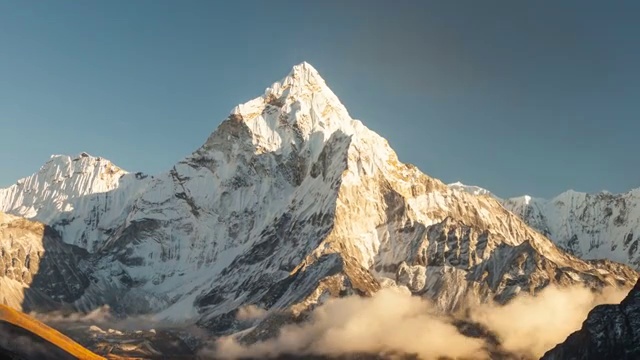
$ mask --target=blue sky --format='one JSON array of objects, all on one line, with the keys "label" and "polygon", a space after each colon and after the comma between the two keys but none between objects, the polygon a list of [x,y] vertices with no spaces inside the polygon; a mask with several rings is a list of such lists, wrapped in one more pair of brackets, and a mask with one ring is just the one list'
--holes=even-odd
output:
[{"label": "blue sky", "polygon": [[638,151],[640,128],[640,26],[637,19],[640,3],[636,1],[401,1],[160,1],[0,1],[0,186],[7,186],[37,170],[53,154],[77,154],[83,151],[108,158],[126,170],[159,173],[198,147],[235,105],[261,94],[265,88],[288,73],[293,65],[306,60],[316,67],[353,116],[389,140],[402,161],[415,164],[426,173],[447,182],[459,181],[483,186],[502,196],[530,195],[548,197],[570,188],[581,191],[623,191],[640,186]]}]

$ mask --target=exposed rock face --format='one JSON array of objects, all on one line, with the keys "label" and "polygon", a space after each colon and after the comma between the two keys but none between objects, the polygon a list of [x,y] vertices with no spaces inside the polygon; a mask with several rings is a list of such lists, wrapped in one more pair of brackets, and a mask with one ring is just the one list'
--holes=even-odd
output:
[{"label": "exposed rock face", "polygon": [[0,303],[16,308],[28,310],[39,310],[57,308],[65,304],[71,303],[82,295],[89,284],[90,269],[83,263],[88,257],[88,253],[82,249],[63,242],[57,232],[44,224],[1,213],[0,214]]},{"label": "exposed rock face", "polygon": [[[596,289],[608,285],[631,286],[638,276],[630,268],[607,262],[593,264],[568,255],[489,196],[477,196],[453,189],[399,160],[386,141],[351,116],[311,65],[303,63],[257,98],[235,108],[201,147],[165,173],[153,177],[127,174],[93,157],[57,158],[38,173],[0,192],[0,210],[42,220],[62,234],[63,241],[86,249],[92,281],[70,305],[86,310],[104,303],[123,313],[153,313],[160,319],[195,322],[221,334],[242,328],[235,316],[240,306],[254,304],[267,309],[286,309],[297,315],[328,296],[374,293],[383,286],[406,285],[413,293],[432,298],[443,310],[454,310],[471,301],[506,301],[522,292],[533,293],[550,284],[584,284]],[[53,183],[46,174],[64,174]]]},{"label": "exposed rock face", "polygon": [[542,359],[547,360],[554,360],[611,359],[629,360],[640,358],[640,280],[620,304],[598,306],[591,311],[580,330],[572,334],[563,342],[546,353]]}]

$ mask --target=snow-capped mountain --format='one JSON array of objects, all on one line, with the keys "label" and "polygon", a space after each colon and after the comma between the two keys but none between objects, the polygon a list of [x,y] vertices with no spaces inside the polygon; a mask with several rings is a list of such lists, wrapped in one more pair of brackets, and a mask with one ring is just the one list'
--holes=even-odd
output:
[{"label": "snow-capped mountain", "polygon": [[552,239],[563,248],[575,255],[587,259],[606,258],[614,261],[628,264],[636,268],[640,268],[640,188],[621,194],[601,193],[589,194],[569,190],[550,200],[546,200],[527,196],[509,199],[503,202],[505,207],[522,218],[527,223]]},{"label": "snow-capped mountain", "polygon": [[640,280],[624,300],[619,304],[597,306],[590,312],[581,329],[572,334],[562,343],[550,350],[543,356],[542,360],[556,360],[573,359],[577,360],[602,359],[634,360],[640,358]]},{"label": "snow-capped mountain", "polygon": [[561,247],[578,256],[587,259],[603,258],[631,265],[636,268],[640,267],[640,252],[638,248],[640,241],[640,188],[625,193],[619,194],[602,193],[590,194],[569,190],[550,200],[539,199],[526,196],[505,200],[504,207],[521,217],[530,225],[556,241]]},{"label": "snow-capped mountain", "polygon": [[63,303],[85,311],[105,303],[126,314],[153,313],[158,318],[195,323],[221,333],[240,327],[235,315],[240,307],[251,304],[267,309],[287,309],[296,315],[329,296],[372,293],[385,286],[405,285],[415,294],[431,298],[444,310],[452,310],[471,302],[493,300],[504,302],[521,293],[533,293],[550,284],[584,284],[595,289],[608,285],[631,286],[638,275],[628,267],[606,261],[588,262],[567,254],[506,209],[492,196],[478,196],[452,188],[399,161],[387,141],[353,118],[312,66],[306,63],[295,66],[288,76],[266,89],[263,95],[236,107],[199,149],[157,177],[126,173],[105,160],[83,154],[77,158],[55,157],[37,173],[0,192],[0,211],[42,221],[58,233],[67,244],[87,251],[78,267],[90,280],[77,297]]},{"label": "snow-capped mountain", "polygon": [[465,185],[460,181],[448,184],[448,187],[455,190],[462,191],[475,195],[485,195],[493,197],[498,200],[502,200],[496,196],[488,190],[478,186]]},{"label": "snow-capped mountain", "polygon": [[479,195],[484,194],[492,196],[500,201],[506,209],[519,216],[529,225],[551,239],[563,249],[579,257],[586,259],[607,259],[630,265],[636,269],[640,268],[640,188],[619,194],[604,192],[590,194],[569,190],[551,199],[536,198],[526,195],[502,200],[481,187],[465,185],[458,182],[448,185],[453,189]]},{"label": "snow-capped mountain", "polygon": [[[41,168],[38,172],[28,177],[21,179],[15,184],[5,189],[0,189],[0,211],[54,225],[60,230],[64,228],[64,240],[81,247],[94,252],[99,244],[94,241],[99,238],[97,224],[111,221],[119,221],[131,199],[136,196],[136,191],[144,186],[145,182],[140,180],[145,176],[141,174],[129,174],[105,159],[84,153],[74,158],[63,155],[53,155]],[[96,207],[102,207],[98,212]]]}]

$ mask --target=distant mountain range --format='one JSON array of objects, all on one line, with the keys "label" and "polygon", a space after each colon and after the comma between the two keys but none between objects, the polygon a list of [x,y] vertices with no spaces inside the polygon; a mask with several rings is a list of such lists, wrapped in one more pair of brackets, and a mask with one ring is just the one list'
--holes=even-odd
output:
[{"label": "distant mountain range", "polygon": [[640,268],[640,188],[624,193],[616,194],[605,192],[591,194],[569,190],[549,200],[531,197],[527,195],[503,200],[496,197],[487,190],[476,186],[468,186],[459,182],[448,185],[452,188],[476,194],[484,194],[495,197],[508,210],[522,218],[527,224],[551,239],[562,248],[572,254],[585,259],[608,259],[629,265],[637,269]]}]

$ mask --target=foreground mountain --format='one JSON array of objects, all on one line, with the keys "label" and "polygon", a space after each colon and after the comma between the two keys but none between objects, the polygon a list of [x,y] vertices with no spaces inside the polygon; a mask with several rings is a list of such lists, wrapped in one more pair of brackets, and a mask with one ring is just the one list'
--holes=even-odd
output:
[{"label": "foreground mountain", "polygon": [[[584,285],[595,290],[608,286],[632,286],[638,273],[625,266],[606,261],[584,261],[566,253],[488,196],[478,196],[454,189],[420,172],[415,166],[401,163],[387,142],[351,116],[312,66],[304,62],[257,98],[235,108],[201,147],[162,175],[129,174],[107,161],[84,154],[77,157],[54,156],[39,172],[0,192],[0,210],[46,223],[66,243],[79,258],[69,271],[77,274],[78,285],[70,290],[46,272],[31,273],[35,284],[49,284],[47,295],[61,305],[86,312],[107,303],[118,314],[153,314],[155,319],[202,326],[216,333],[230,333],[255,325],[238,320],[238,310],[249,305],[268,310],[284,310],[294,317],[330,297],[373,294],[383,287],[406,286],[412,293],[432,300],[441,310],[454,311],[474,303],[492,301],[503,303],[523,293],[535,293],[550,285]],[[5,300],[14,306],[24,307],[23,298],[37,299],[42,287],[33,284]],[[268,316],[257,327],[272,335],[279,322]],[[9,261],[20,256],[19,247],[10,242],[6,251]],[[49,307],[47,300],[29,307]]]},{"label": "foreground mountain", "polygon": [[640,280],[620,304],[612,305],[600,305],[593,309],[589,314],[581,329],[568,337],[566,341],[556,346],[545,354],[543,360],[564,360],[611,359],[630,360],[640,358]]}]

